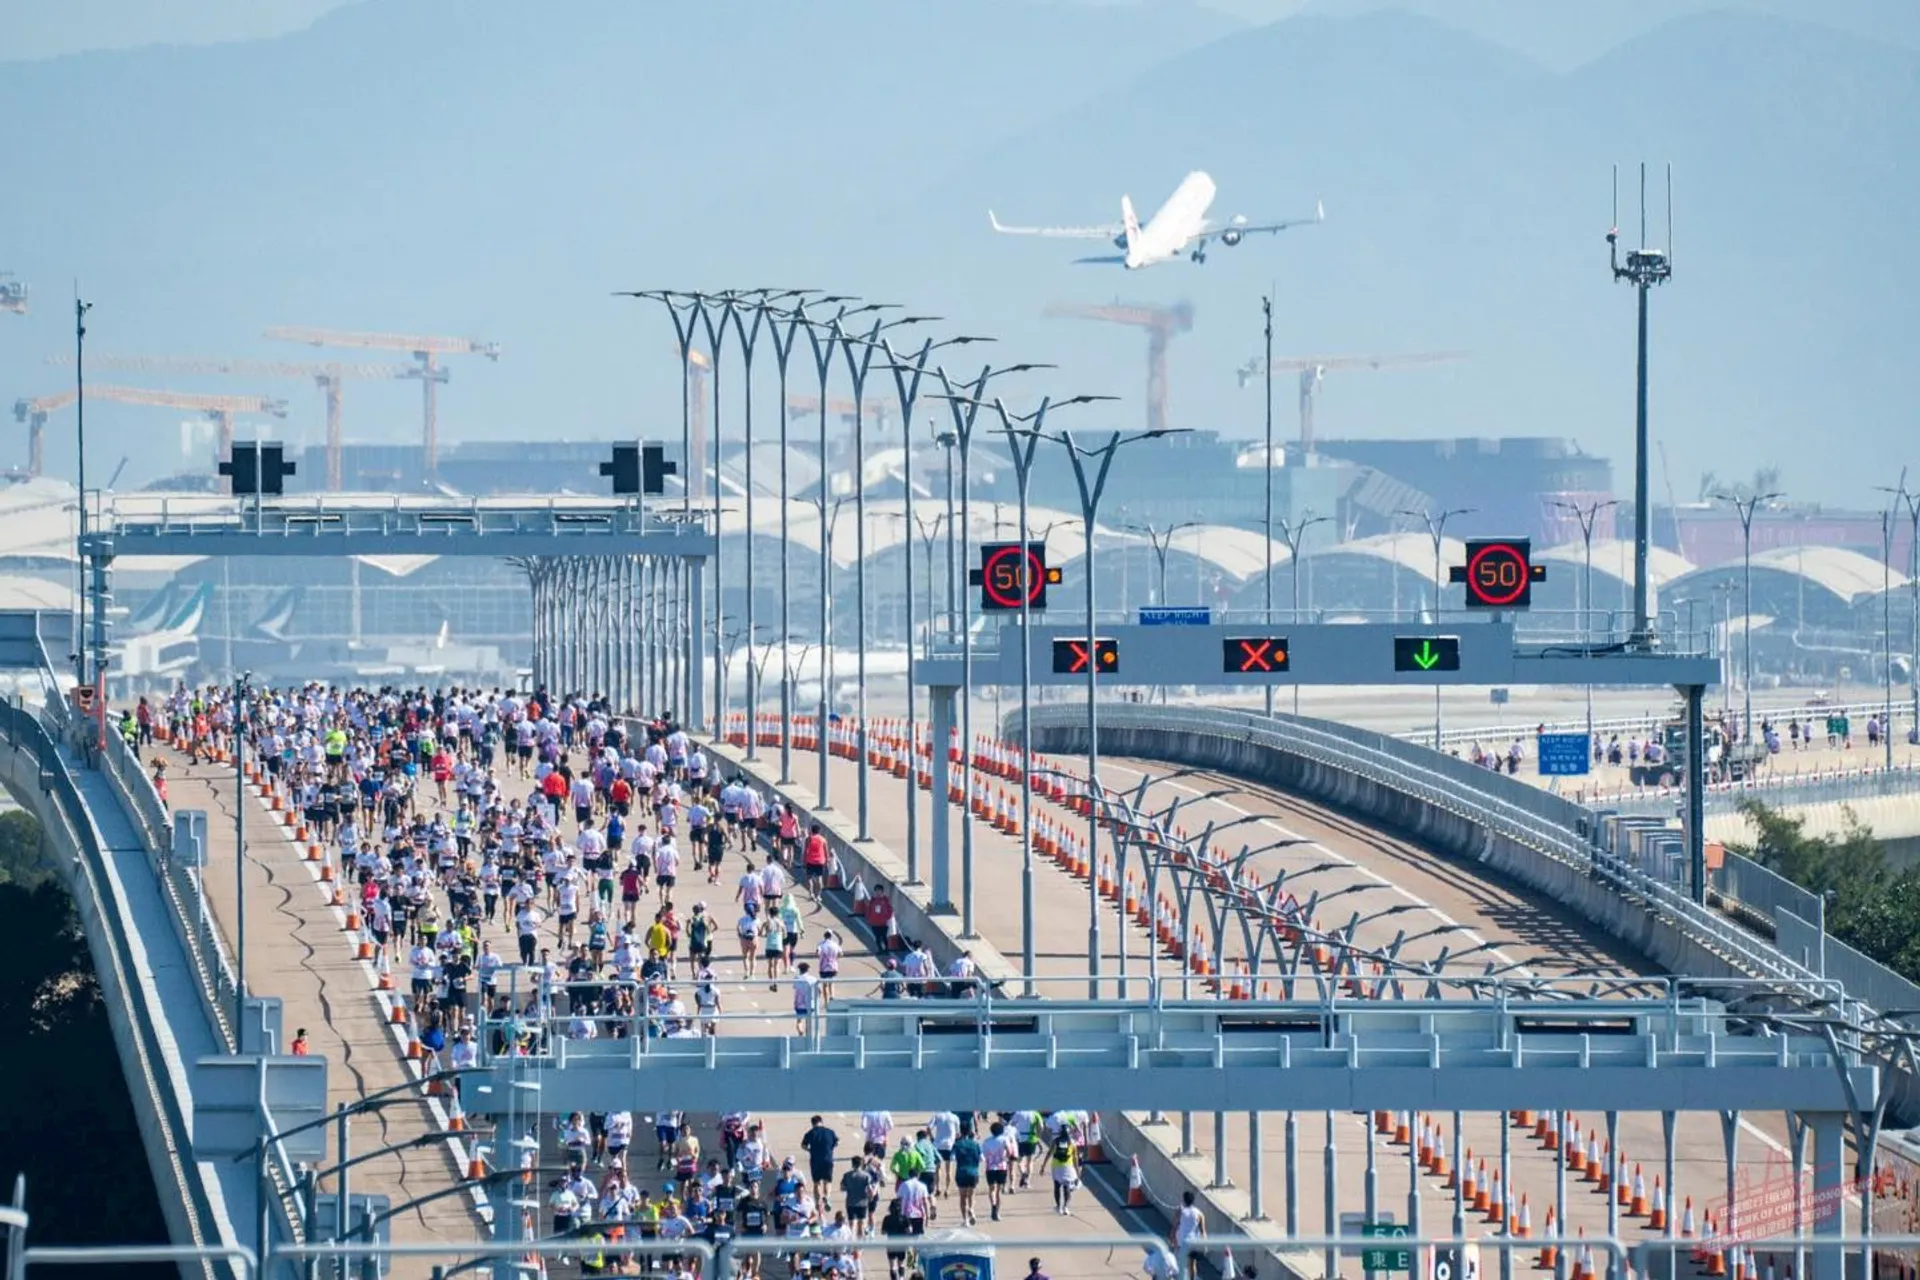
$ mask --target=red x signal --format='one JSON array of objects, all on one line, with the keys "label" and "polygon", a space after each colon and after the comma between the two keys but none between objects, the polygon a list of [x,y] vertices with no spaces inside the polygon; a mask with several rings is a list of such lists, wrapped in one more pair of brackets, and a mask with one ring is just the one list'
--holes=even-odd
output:
[{"label": "red x signal", "polygon": [[1249,638],[1230,638],[1223,641],[1223,672],[1231,674],[1254,674],[1284,672],[1290,670],[1290,659],[1287,640],[1283,637],[1253,637]]},{"label": "red x signal", "polygon": [[[1060,638],[1053,641],[1053,671],[1057,674],[1086,674],[1089,664],[1089,643],[1085,640]],[[1096,673],[1110,674],[1118,671],[1118,655],[1117,644],[1114,640],[1101,638],[1092,642],[1091,657]]]}]

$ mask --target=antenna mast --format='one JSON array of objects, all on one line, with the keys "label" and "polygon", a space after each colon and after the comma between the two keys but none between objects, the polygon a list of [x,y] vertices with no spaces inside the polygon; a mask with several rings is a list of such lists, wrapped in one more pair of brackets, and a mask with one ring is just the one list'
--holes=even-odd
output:
[{"label": "antenna mast", "polygon": [[1623,266],[1618,249],[1618,167],[1613,169],[1613,220],[1607,236],[1613,279],[1629,283],[1636,289],[1638,327],[1635,436],[1634,545],[1634,628],[1628,644],[1637,649],[1651,649],[1655,642],[1649,608],[1648,562],[1651,530],[1649,489],[1648,428],[1648,299],[1651,288],[1672,278],[1672,263],[1670,251],[1672,224],[1671,164],[1667,166],[1668,192],[1667,238],[1670,249],[1649,248],[1646,220],[1646,164],[1640,165],[1640,200],[1641,230],[1639,247],[1629,250]]}]

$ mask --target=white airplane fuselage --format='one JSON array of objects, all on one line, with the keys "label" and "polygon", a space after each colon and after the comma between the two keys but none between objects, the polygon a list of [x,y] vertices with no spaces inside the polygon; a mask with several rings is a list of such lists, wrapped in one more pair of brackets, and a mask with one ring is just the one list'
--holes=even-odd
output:
[{"label": "white airplane fuselage", "polygon": [[1146,223],[1133,232],[1134,216],[1130,200],[1123,198],[1123,218],[1130,231],[1124,262],[1127,270],[1135,270],[1169,261],[1185,253],[1190,242],[1206,229],[1208,212],[1216,196],[1216,185],[1206,172],[1195,171],[1188,175]]}]

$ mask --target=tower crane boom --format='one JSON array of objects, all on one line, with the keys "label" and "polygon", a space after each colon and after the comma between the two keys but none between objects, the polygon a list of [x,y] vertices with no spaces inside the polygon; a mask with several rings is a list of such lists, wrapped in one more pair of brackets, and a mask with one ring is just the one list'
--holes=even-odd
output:
[{"label": "tower crane boom", "polygon": [[1148,431],[1161,431],[1167,427],[1169,397],[1167,363],[1169,342],[1173,335],[1192,331],[1194,313],[1191,304],[1183,302],[1169,306],[1124,303],[1117,300],[1111,304],[1052,303],[1044,309],[1045,317],[1073,317],[1128,325],[1145,329],[1148,335],[1146,412]]},{"label": "tower crane boom", "polygon": [[[287,401],[264,396],[187,393],[109,385],[89,385],[87,395],[105,401],[200,412],[217,424],[220,442],[220,461],[230,457],[234,435],[232,422],[235,414],[261,413],[280,418],[287,417]],[[15,401],[14,417],[29,428],[29,475],[42,475],[44,458],[44,428],[49,415],[76,403],[79,394],[71,389],[48,396]]]},{"label": "tower crane boom", "polygon": [[500,344],[472,338],[337,330],[295,326],[276,326],[264,332],[267,338],[315,346],[402,351],[410,353],[418,363],[401,375],[421,380],[423,397],[423,449],[425,470],[430,477],[437,469],[437,385],[448,381],[450,373],[437,362],[442,355],[476,354],[497,362],[500,355]]},{"label": "tower crane boom", "polygon": [[1315,446],[1314,410],[1317,393],[1326,373],[1334,371],[1381,369],[1449,362],[1465,358],[1465,351],[1436,351],[1387,355],[1355,355],[1276,358],[1270,362],[1256,356],[1235,371],[1239,386],[1243,388],[1256,378],[1282,372],[1298,374],[1299,384],[1300,444],[1305,454],[1312,455]]},{"label": "tower crane boom", "polygon": [[[414,367],[402,364],[344,363],[312,363],[237,359],[106,354],[89,357],[89,367],[113,372],[166,372],[199,376],[234,376],[280,378],[311,378],[325,399],[327,489],[336,492],[342,488],[343,384],[347,379],[392,380],[413,377]],[[49,365],[72,366],[72,356],[48,357]]]}]

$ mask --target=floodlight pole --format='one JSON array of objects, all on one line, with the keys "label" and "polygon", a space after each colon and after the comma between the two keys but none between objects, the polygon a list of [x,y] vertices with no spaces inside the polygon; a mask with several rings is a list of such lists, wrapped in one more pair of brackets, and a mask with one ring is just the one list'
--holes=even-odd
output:
[{"label": "floodlight pole", "polygon": [[[1910,534],[1908,564],[1909,587],[1912,610],[1912,639],[1909,670],[1911,707],[1916,742],[1920,742],[1920,495],[1908,490],[1905,483],[1906,471],[1904,467],[1896,488],[1878,486],[1879,491],[1890,494],[1890,509],[1896,516],[1903,506],[1910,522]],[[1890,615],[1886,625],[1890,637]],[[1891,641],[1889,637],[1889,666]]]},{"label": "floodlight pole", "polygon": [[[1273,296],[1270,292],[1261,299],[1265,348],[1264,397],[1265,450],[1263,460],[1265,523],[1264,570],[1264,593],[1265,621],[1270,635],[1274,624],[1273,551],[1273,536],[1275,525],[1274,471],[1273,362]],[[1269,681],[1264,688],[1264,712],[1270,719],[1275,713],[1274,687]],[[1298,714],[1298,684],[1294,688],[1295,714]],[[1296,582],[1296,622],[1298,563],[1294,560],[1294,575]]]},{"label": "floodlight pole", "polygon": [[1634,629],[1628,644],[1643,649],[1654,645],[1649,598],[1648,564],[1651,532],[1648,453],[1648,367],[1649,361],[1648,302],[1651,289],[1672,277],[1671,233],[1672,221],[1671,165],[1668,169],[1668,250],[1657,250],[1646,247],[1646,169],[1643,162],[1640,169],[1641,213],[1641,248],[1630,251],[1623,267],[1618,254],[1618,216],[1617,165],[1613,175],[1614,220],[1606,238],[1609,247],[1612,278],[1630,283],[1637,293],[1637,343],[1635,463]]}]

